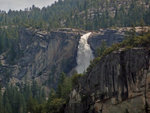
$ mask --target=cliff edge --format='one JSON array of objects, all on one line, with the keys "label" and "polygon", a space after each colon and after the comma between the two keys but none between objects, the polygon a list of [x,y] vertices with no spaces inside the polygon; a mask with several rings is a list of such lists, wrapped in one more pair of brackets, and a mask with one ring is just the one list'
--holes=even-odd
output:
[{"label": "cliff edge", "polygon": [[101,60],[84,76],[80,79],[78,85],[73,90],[70,95],[70,99],[69,103],[66,108],[66,113],[149,113],[150,111],[150,51],[149,47],[139,47],[135,48],[135,47],[131,49],[120,48],[120,49],[109,54],[101,58]]}]

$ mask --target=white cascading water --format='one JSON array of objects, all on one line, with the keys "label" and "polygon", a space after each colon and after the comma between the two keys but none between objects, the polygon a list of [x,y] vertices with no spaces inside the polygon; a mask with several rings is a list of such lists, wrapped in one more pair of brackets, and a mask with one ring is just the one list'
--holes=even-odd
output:
[{"label": "white cascading water", "polygon": [[82,36],[81,36],[78,47],[77,58],[77,65],[76,69],[78,73],[84,73],[82,72],[86,71],[87,67],[90,65],[90,61],[93,60],[94,57],[91,49],[89,44],[88,43],[88,39],[91,34],[91,32],[90,32],[86,34],[85,34]]}]

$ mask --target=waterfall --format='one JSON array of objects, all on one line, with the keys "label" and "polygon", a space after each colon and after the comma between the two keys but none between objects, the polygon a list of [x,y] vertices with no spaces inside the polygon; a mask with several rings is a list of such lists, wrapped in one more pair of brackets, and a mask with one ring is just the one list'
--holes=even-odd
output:
[{"label": "waterfall", "polygon": [[84,73],[82,72],[86,71],[87,67],[90,65],[90,61],[94,58],[92,51],[89,44],[88,43],[88,39],[91,34],[91,32],[90,32],[86,34],[85,34],[82,36],[81,36],[78,47],[77,58],[77,65],[76,69],[78,73]]}]

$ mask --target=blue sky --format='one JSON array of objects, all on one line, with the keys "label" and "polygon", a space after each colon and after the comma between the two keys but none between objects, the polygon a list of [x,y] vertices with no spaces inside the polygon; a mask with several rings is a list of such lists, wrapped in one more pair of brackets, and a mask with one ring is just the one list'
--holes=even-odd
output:
[{"label": "blue sky", "polygon": [[30,6],[34,5],[41,8],[45,6],[50,5],[55,1],[57,0],[0,0],[0,10],[3,10],[8,11],[10,9],[14,10],[18,10],[22,9],[22,10],[28,7],[32,7]]}]

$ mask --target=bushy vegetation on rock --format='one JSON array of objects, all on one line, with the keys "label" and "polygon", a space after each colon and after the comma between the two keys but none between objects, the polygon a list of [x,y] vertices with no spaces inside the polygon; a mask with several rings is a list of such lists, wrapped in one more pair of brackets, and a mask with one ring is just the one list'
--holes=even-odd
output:
[{"label": "bushy vegetation on rock", "polygon": [[[126,50],[129,49],[136,47],[144,47],[149,48],[150,46],[150,32],[146,32],[148,33],[141,34],[137,36],[138,35],[133,35],[135,36],[131,35],[127,36],[125,40],[124,41],[120,43],[114,44],[110,47],[107,47],[107,49],[102,43],[102,47],[99,48],[99,52],[100,51],[104,49],[104,51],[102,51],[102,53],[92,61],[91,62],[90,66],[88,67],[87,72],[91,72],[89,71],[99,62],[101,58],[113,52],[114,51],[116,51],[120,49]],[[105,47],[105,49],[103,48]]]}]

